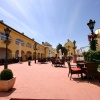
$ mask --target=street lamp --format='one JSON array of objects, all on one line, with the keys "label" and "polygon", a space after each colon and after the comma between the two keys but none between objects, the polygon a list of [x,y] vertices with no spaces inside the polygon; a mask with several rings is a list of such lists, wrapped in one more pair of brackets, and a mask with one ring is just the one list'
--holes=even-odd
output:
[{"label": "street lamp", "polygon": [[74,39],[73,43],[74,45],[73,49],[74,49],[73,61],[73,63],[76,63],[77,58],[75,54],[76,45],[76,41]]},{"label": "street lamp", "polygon": [[91,34],[93,34],[93,31],[95,23],[96,23],[94,19],[94,21],[90,19],[89,22],[88,24],[87,22],[87,24],[91,31]]},{"label": "street lamp", "polygon": [[34,46],[35,54],[35,64],[36,62],[36,52],[37,48],[36,50],[37,43],[35,42],[34,44],[35,48]]},{"label": "street lamp", "polygon": [[94,21],[90,19],[88,23],[87,24],[88,26],[91,31],[91,35],[88,35],[88,39],[90,42],[90,49],[92,50],[96,50],[96,46],[97,42],[96,41],[97,36],[96,33],[95,35],[93,31],[95,23],[96,23],[94,19]]},{"label": "street lamp", "polygon": [[4,69],[7,69],[8,65],[8,39],[9,41],[8,37],[9,39],[9,35],[11,31],[12,30],[9,30],[8,26],[5,30],[4,28],[6,39],[6,43],[5,41],[6,45],[6,51],[5,62]]},{"label": "street lamp", "polygon": [[75,40],[73,41],[74,47],[73,46],[74,52],[74,56],[75,54],[76,45],[75,47],[76,44],[76,41]]}]

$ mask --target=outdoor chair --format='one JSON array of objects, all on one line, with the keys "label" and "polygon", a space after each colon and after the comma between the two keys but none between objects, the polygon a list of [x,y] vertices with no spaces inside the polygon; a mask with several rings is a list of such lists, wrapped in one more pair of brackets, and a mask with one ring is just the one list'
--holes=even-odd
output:
[{"label": "outdoor chair", "polygon": [[[81,67],[79,65],[80,63],[84,63],[86,61],[82,60],[78,60],[77,62],[76,60],[77,67]],[[83,64],[82,68],[84,66]]]},{"label": "outdoor chair", "polygon": [[81,74],[81,79],[82,77],[82,71],[80,67],[79,69],[76,65],[76,67],[72,67],[70,63],[70,61],[66,62],[68,63],[69,72],[68,73],[68,78],[70,73],[71,74],[70,77],[70,81],[72,77],[72,74],[79,74],[77,75]]},{"label": "outdoor chair", "polygon": [[51,61],[52,63],[52,67],[54,65],[55,66],[56,65],[55,60],[56,59],[52,59]]},{"label": "outdoor chair", "polygon": [[88,83],[89,81],[90,76],[92,78],[98,77],[98,70],[97,72],[98,67],[98,63],[93,62],[90,62],[86,63],[87,70],[86,68],[84,71],[87,77]]},{"label": "outdoor chair", "polygon": [[59,65],[60,65],[63,66],[61,65],[65,66],[65,60],[63,59],[61,59],[59,63]]}]

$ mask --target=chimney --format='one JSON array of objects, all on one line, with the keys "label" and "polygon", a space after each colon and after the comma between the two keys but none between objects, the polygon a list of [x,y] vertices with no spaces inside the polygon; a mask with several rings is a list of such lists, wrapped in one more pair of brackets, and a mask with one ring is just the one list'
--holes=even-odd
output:
[{"label": "chimney", "polygon": [[24,32],[20,33],[24,35]]},{"label": "chimney", "polygon": [[44,45],[44,42],[42,42],[42,45]]},{"label": "chimney", "polygon": [[4,23],[4,21],[2,20],[0,20],[1,23]]},{"label": "chimney", "polygon": [[34,38],[31,39],[34,41]]}]

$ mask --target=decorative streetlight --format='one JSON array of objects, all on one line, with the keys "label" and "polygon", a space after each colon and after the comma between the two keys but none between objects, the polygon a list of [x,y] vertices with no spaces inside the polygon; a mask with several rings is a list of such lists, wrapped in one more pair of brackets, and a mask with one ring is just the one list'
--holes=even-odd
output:
[{"label": "decorative streetlight", "polygon": [[37,48],[36,50],[37,43],[35,42],[34,44],[35,48],[34,46],[35,54],[35,64],[36,62],[36,52]]},{"label": "decorative streetlight", "polygon": [[91,31],[91,35],[88,35],[88,39],[90,42],[90,49],[92,50],[96,50],[96,46],[97,42],[96,40],[97,36],[93,31],[95,23],[96,23],[94,19],[94,21],[90,19],[88,23],[87,24],[89,28]]},{"label": "decorative streetlight", "polygon": [[74,55],[75,55],[76,43],[75,39],[73,42],[74,46],[73,48],[74,50]]},{"label": "decorative streetlight", "polygon": [[21,44],[22,44],[20,40],[19,47],[19,62],[21,65]]},{"label": "decorative streetlight", "polygon": [[73,61],[73,63],[76,63],[77,56],[75,54],[76,45],[76,41],[74,39],[73,43],[74,45],[73,49],[74,49]]},{"label": "decorative streetlight", "polygon": [[8,26],[5,30],[4,28],[6,38],[5,42],[6,40],[5,44],[6,42],[6,51],[5,62],[4,69],[7,69],[8,67],[8,47],[9,35],[11,31],[12,30],[9,30]]},{"label": "decorative streetlight", "polygon": [[93,34],[93,31],[95,23],[96,23],[94,19],[94,21],[90,19],[89,22],[88,24],[87,22],[87,24],[90,29],[92,34]]}]

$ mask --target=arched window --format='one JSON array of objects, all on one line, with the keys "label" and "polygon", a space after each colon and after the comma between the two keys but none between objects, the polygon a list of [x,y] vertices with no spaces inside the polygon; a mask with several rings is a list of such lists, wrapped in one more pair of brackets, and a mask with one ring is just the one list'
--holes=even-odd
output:
[{"label": "arched window", "polygon": [[23,40],[20,39],[16,39],[15,43],[19,45],[21,43],[22,46],[24,46],[24,44]]},{"label": "arched window", "polygon": [[[5,33],[1,32],[0,33],[0,40],[6,40],[6,38]],[[11,41],[12,39],[9,35],[8,39]]]},{"label": "arched window", "polygon": [[33,46],[29,43],[26,43],[26,47],[32,48],[31,47]]}]

